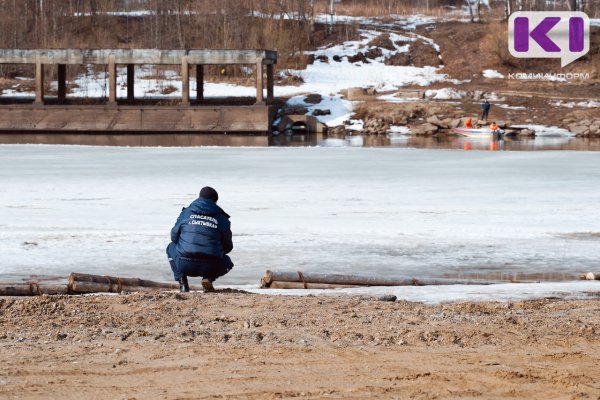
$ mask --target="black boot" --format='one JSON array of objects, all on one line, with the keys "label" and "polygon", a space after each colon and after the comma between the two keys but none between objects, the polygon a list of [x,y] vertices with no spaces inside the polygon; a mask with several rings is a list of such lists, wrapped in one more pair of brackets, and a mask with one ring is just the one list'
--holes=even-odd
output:
[{"label": "black boot", "polygon": [[203,279],[202,280],[203,292],[206,293],[210,292],[214,292],[215,290],[211,279],[205,278]]},{"label": "black boot", "polygon": [[180,278],[178,282],[179,282],[180,288],[180,292],[183,293],[189,292],[189,286],[187,278],[187,276],[184,276]]}]

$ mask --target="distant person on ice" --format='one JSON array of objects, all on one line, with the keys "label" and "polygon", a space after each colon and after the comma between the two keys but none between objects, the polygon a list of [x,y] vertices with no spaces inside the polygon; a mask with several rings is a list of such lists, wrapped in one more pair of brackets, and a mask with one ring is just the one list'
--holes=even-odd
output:
[{"label": "distant person on ice", "polygon": [[490,110],[491,105],[488,100],[485,100],[483,104],[482,102],[481,108],[482,106],[482,113],[481,120],[486,121]]},{"label": "distant person on ice", "polygon": [[171,232],[171,241],[166,250],[175,280],[179,282],[181,292],[189,292],[189,286],[187,277],[203,277],[202,285],[205,292],[214,291],[212,283],[215,279],[228,273],[235,266],[227,254],[233,250],[232,235],[229,220],[230,216],[217,205],[218,195],[215,189],[207,186],[201,189],[198,199],[194,200],[187,208],[183,208]]}]

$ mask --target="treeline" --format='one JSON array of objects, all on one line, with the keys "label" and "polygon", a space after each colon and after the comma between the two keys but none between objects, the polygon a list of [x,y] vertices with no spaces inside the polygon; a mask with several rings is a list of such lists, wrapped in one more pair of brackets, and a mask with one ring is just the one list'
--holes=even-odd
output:
[{"label": "treeline", "polygon": [[[68,47],[91,48],[107,47],[128,48],[273,48],[279,51],[280,66],[287,67],[294,59],[294,55],[308,48],[324,36],[318,32],[324,27],[314,23],[313,16],[330,13],[330,0],[0,0],[0,48],[64,48]],[[481,16],[492,15],[501,16],[504,11],[553,9],[558,10],[574,9],[586,11],[592,17],[600,7],[600,0],[342,0],[334,0],[335,14],[376,15],[452,12],[469,6]]]}]

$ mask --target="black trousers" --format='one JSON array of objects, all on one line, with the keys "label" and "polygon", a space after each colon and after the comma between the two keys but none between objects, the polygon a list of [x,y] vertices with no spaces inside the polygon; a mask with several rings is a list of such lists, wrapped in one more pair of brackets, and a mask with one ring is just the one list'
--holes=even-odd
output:
[{"label": "black trousers", "polygon": [[166,251],[170,265],[174,275],[174,280],[179,281],[183,276],[200,277],[207,278],[213,281],[218,278],[226,274],[232,269],[234,265],[229,256],[225,255],[222,259],[213,258],[199,259],[193,259],[181,257],[177,254],[175,243],[170,243],[167,248]]}]

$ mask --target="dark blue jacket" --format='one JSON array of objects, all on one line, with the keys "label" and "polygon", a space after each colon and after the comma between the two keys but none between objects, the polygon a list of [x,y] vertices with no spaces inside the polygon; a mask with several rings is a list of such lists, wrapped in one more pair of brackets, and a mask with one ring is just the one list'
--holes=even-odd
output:
[{"label": "dark blue jacket", "polygon": [[171,241],[176,244],[177,253],[182,257],[195,258],[204,258],[208,257],[221,258],[233,249],[232,234],[230,227],[229,215],[220,208],[216,203],[211,200],[202,198],[198,198],[190,204],[188,208],[183,208],[174,226],[171,231]]},{"label": "dark blue jacket", "polygon": [[482,106],[483,111],[489,111],[491,104],[489,102],[487,102],[482,103],[481,108]]}]

